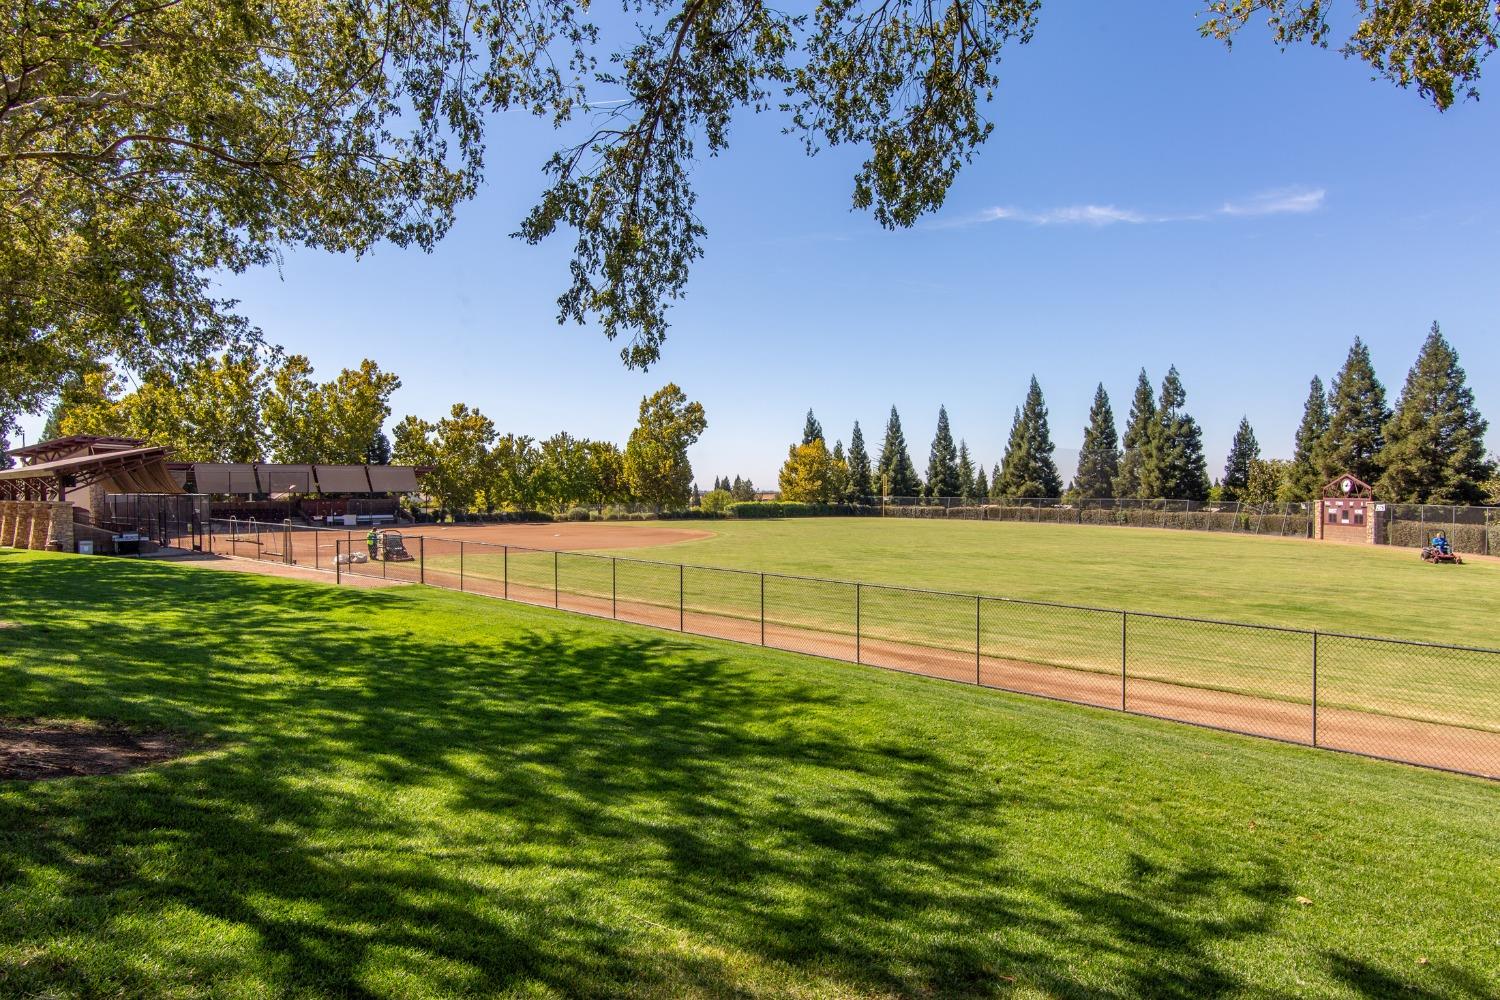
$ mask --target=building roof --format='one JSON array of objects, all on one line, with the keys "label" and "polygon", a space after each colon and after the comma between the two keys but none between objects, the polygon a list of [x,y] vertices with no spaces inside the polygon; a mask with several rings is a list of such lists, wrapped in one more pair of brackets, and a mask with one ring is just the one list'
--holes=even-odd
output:
[{"label": "building roof", "polygon": [[116,492],[156,493],[182,493],[166,469],[165,460],[167,449],[159,447],[134,447],[103,451],[97,454],[79,454],[0,471],[0,497],[11,499],[61,499],[69,491],[108,479],[117,487]]},{"label": "building roof", "polygon": [[89,435],[72,435],[41,442],[20,448],[10,449],[7,454],[19,459],[25,464],[41,463],[80,454],[87,455],[136,449],[146,445],[145,440],[133,438]]}]

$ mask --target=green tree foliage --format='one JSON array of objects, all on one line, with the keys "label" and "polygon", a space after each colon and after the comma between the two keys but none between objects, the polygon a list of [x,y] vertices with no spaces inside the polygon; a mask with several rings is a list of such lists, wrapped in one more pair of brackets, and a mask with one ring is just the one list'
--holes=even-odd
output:
[{"label": "green tree foliage", "polygon": [[1252,462],[1260,457],[1260,448],[1246,416],[1242,417],[1228,453],[1221,483],[1222,500],[1241,500],[1248,486]]},{"label": "green tree foliage", "polygon": [[1387,444],[1381,456],[1384,472],[1376,488],[1381,499],[1407,503],[1464,504],[1480,502],[1484,496],[1483,484],[1492,471],[1484,459],[1483,439],[1488,425],[1478,411],[1457,355],[1434,322],[1416,361],[1408,375],[1394,413],[1383,429]]},{"label": "green tree foliage", "polygon": [[872,479],[872,466],[859,423],[855,421],[853,428],[848,455],[850,490],[855,502],[868,502],[873,498],[875,486]]},{"label": "green tree foliage", "polygon": [[336,378],[326,383],[316,383],[308,358],[292,354],[270,369],[262,405],[265,438],[271,458],[276,462],[345,464],[365,462],[371,446],[391,414],[389,399],[402,383],[396,375],[382,370],[376,362],[365,358],[357,369],[343,369]]},{"label": "green tree foliage", "polygon": [[393,373],[383,371],[374,361],[365,358],[357,369],[344,369],[333,380],[322,387],[322,418],[327,428],[328,443],[325,461],[332,463],[358,463],[363,461],[369,445],[391,414],[390,397],[401,385],[400,379]]},{"label": "green tree foliage", "polygon": [[522,511],[538,510],[542,503],[541,449],[531,436],[508,433],[497,438],[490,452],[484,483],[483,506],[486,510],[508,509]]},{"label": "green tree foliage", "polygon": [[959,487],[958,495],[966,506],[974,504],[980,495],[975,493],[975,467],[965,441],[960,440],[958,450],[957,472]]},{"label": "green tree foliage", "polygon": [[973,490],[976,502],[983,503],[990,497],[990,488],[984,465],[976,462]]},{"label": "green tree foliage", "polygon": [[704,513],[721,515],[727,512],[730,505],[734,500],[731,491],[721,488],[716,488],[702,496],[699,506]]},{"label": "green tree foliage", "polygon": [[[1039,12],[1037,0],[952,5],[821,3],[809,14],[748,2],[649,4],[631,10],[640,28],[629,47],[609,52],[583,3],[514,4],[495,0],[387,0],[365,5],[312,0],[269,8],[242,0],[124,0],[107,4],[9,2],[0,41],[0,285],[8,291],[0,325],[0,426],[47,403],[66,378],[112,357],[138,376],[163,367],[172,372],[256,335],[226,301],[214,298],[212,275],[266,264],[286,245],[362,253],[380,240],[429,248],[451,227],[456,206],[477,191],[484,167],[488,125],[523,110],[563,127],[587,118],[587,140],[556,152],[545,166],[549,185],[516,234],[534,244],[565,227],[576,235],[558,320],[595,320],[630,365],[647,366],[659,357],[668,303],[680,296],[706,236],[689,173],[694,163],[725,151],[734,114],[779,105],[807,151],[847,144],[867,151],[853,179],[853,203],[886,227],[905,227],[941,205],[957,174],[991,132],[981,106],[991,98],[1005,45],[1030,41]],[[1477,91],[1480,60],[1495,47],[1495,21],[1486,0],[1363,4],[1346,51],[1442,108]],[[1211,0],[1202,31],[1227,42],[1258,12],[1269,9],[1277,43],[1327,41],[1326,0]]]},{"label": "green tree foliage", "polygon": [[589,455],[588,442],[575,438],[566,432],[559,432],[540,443],[538,461],[533,475],[535,480],[534,493],[540,508],[558,513],[590,501],[595,492]]},{"label": "green tree foliage", "polygon": [[1310,501],[1316,499],[1326,481],[1322,471],[1324,464],[1322,452],[1330,423],[1328,404],[1321,378],[1314,376],[1311,381],[1302,419],[1296,434],[1294,455],[1286,474],[1282,499],[1297,501]]},{"label": "green tree foliage", "polygon": [[1096,388],[1070,493],[1080,498],[1106,498],[1114,496],[1115,480],[1119,476],[1121,452],[1111,404],[1104,386],[1101,382]]},{"label": "green tree foliage", "polygon": [[701,403],[689,401],[677,385],[670,383],[641,402],[638,424],[630,436],[625,452],[625,475],[633,496],[658,511],[683,509],[689,504],[693,476],[686,450],[697,441],[708,425]]},{"label": "green tree foliage", "polygon": [[394,428],[393,451],[398,463],[430,466],[432,471],[423,478],[422,487],[443,512],[465,511],[475,507],[491,479],[491,449],[498,435],[493,422],[476,409],[458,402],[451,407],[449,415],[432,424],[409,415]]},{"label": "green tree foliage", "polygon": [[[587,498],[590,503],[601,506],[626,502],[629,498],[629,489],[625,474],[623,451],[615,444],[607,441],[588,440],[584,443],[588,454],[589,481],[593,493]],[[727,476],[725,482],[727,488]]]},{"label": "green tree foliage", "polygon": [[1122,498],[1144,498],[1141,480],[1141,467],[1145,459],[1151,430],[1156,421],[1156,398],[1148,375],[1143,367],[1139,373],[1128,421],[1122,442],[1123,448],[1114,485],[1114,496]]},{"label": "green tree foliage", "polygon": [[893,404],[889,416],[876,473],[877,482],[873,484],[883,495],[893,497],[920,497],[922,492],[922,485],[908,451],[898,412]]},{"label": "green tree foliage", "polygon": [[67,391],[64,387],[61,396],[49,410],[41,435],[40,440],[45,441],[52,440],[63,436],[61,429],[60,419],[66,408],[64,400]]},{"label": "green tree foliage", "polygon": [[815,438],[811,443],[791,446],[788,457],[780,470],[779,485],[782,500],[806,503],[827,503],[835,500],[836,476],[834,460],[821,438]]},{"label": "green tree foliage", "polygon": [[1055,447],[1050,436],[1047,411],[1038,381],[1033,375],[1023,407],[1016,411],[1002,466],[999,488],[1004,497],[1058,497],[1061,493],[1062,483],[1053,455]]},{"label": "green tree foliage", "polygon": [[92,370],[70,386],[57,422],[61,435],[83,434],[134,437],[171,449],[175,460],[201,462],[254,462],[262,459],[263,439],[261,404],[266,382],[265,370],[256,352],[249,351],[205,358],[189,365],[174,376],[161,369],[130,392],[105,369]]},{"label": "green tree foliage", "polygon": [[1208,498],[1210,488],[1200,429],[1195,420],[1185,412],[1186,393],[1176,368],[1172,366],[1163,382],[1158,399],[1155,418],[1150,427],[1139,474],[1142,497],[1202,500]]},{"label": "green tree foliage", "polygon": [[1264,459],[1257,457],[1250,460],[1247,472],[1247,481],[1238,498],[1241,503],[1259,505],[1285,502],[1289,478],[1293,463],[1277,459]]},{"label": "green tree foliage", "polygon": [[806,415],[801,444],[810,444],[816,440],[824,440],[824,433],[820,423],[816,418],[811,407]]},{"label": "green tree foliage", "polygon": [[363,461],[368,464],[375,465],[390,465],[392,458],[392,448],[390,438],[381,430],[377,430],[367,446]]},{"label": "green tree foliage", "polygon": [[752,481],[748,478],[742,479],[736,475],[730,491],[733,498],[736,502],[753,502],[756,498],[756,490]]},{"label": "green tree foliage", "polygon": [[1321,451],[1320,486],[1340,475],[1351,474],[1371,484],[1377,483],[1382,470],[1381,452],[1385,444],[1384,427],[1391,415],[1386,403],[1386,393],[1374,370],[1367,347],[1356,337],[1341,370],[1333,381],[1328,429],[1324,436]]},{"label": "green tree foliage", "polygon": [[[1415,87],[1422,98],[1444,111],[1460,98],[1477,99],[1482,61],[1500,44],[1500,14],[1491,0],[1448,0],[1444,2],[1382,2],[1358,3],[1358,18],[1340,18],[1340,24],[1352,29],[1341,50],[1345,56],[1362,60],[1378,75],[1403,88]],[[1275,43],[1282,48],[1301,42],[1326,47],[1332,30],[1328,17],[1335,4],[1330,0],[1209,0],[1199,33],[1228,43],[1250,22],[1264,20],[1270,26]]]},{"label": "green tree foliage", "polygon": [[940,406],[935,434],[930,451],[925,490],[926,496],[933,499],[960,495],[961,485],[958,473],[957,453],[945,407]]},{"label": "green tree foliage", "polygon": [[836,440],[831,456],[829,483],[830,501],[838,503],[854,503],[851,476],[845,451],[841,440]]}]

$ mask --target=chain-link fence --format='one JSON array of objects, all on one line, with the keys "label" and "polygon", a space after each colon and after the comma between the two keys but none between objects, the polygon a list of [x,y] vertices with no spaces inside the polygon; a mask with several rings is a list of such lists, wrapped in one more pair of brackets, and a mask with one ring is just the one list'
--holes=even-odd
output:
[{"label": "chain-link fence", "polygon": [[889,497],[880,500],[881,515],[891,517],[1104,525],[1165,528],[1293,537],[1312,537],[1316,505],[1309,503],[1277,503],[1203,502],[1187,500],[1098,499],[1016,498],[980,501],[957,498],[931,498]]},{"label": "chain-link fence", "polygon": [[206,547],[218,554],[288,563],[350,577],[418,583],[679,631],[883,667],[966,683],[1500,779],[1500,651],[1129,611],[746,571],[384,531],[374,533],[214,520]]},{"label": "chain-link fence", "polygon": [[1438,531],[1444,533],[1453,549],[1461,553],[1488,555],[1500,552],[1500,508],[1491,507],[1377,503],[1377,543],[1411,547],[1427,546]]}]

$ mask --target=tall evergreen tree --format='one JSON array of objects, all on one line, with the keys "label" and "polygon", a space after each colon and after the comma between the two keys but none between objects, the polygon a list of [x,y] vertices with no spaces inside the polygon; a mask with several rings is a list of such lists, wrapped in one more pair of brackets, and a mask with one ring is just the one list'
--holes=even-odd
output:
[{"label": "tall evergreen tree", "polygon": [[1242,417],[1228,453],[1221,483],[1225,500],[1241,500],[1249,484],[1252,463],[1260,456],[1260,448],[1247,417]]},{"label": "tall evergreen tree", "polygon": [[873,495],[872,473],[871,462],[859,423],[855,420],[847,458],[849,469],[850,490],[854,498],[854,502],[864,503],[869,501]]},{"label": "tall evergreen tree", "polygon": [[909,454],[896,407],[892,406],[886,430],[877,471],[879,481],[876,485],[892,497],[918,497],[922,495],[922,485]]},{"label": "tall evergreen tree", "polygon": [[992,468],[990,483],[989,496],[991,500],[999,501],[1005,498],[1002,487],[1002,467],[1000,463],[995,463]]},{"label": "tall evergreen tree", "polygon": [[1382,470],[1381,453],[1385,443],[1384,426],[1391,416],[1384,387],[1376,376],[1367,347],[1356,337],[1343,367],[1334,380],[1331,393],[1329,426],[1324,438],[1321,454],[1320,480],[1326,482],[1348,472],[1370,484],[1376,483]]},{"label": "tall evergreen tree", "polygon": [[1315,375],[1311,381],[1302,419],[1296,434],[1293,460],[1285,471],[1284,488],[1287,499],[1298,501],[1310,501],[1317,498],[1325,481],[1322,472],[1322,454],[1330,420],[1327,400],[1321,378]]},{"label": "tall evergreen tree", "polygon": [[930,451],[926,480],[925,495],[931,499],[959,496],[961,487],[958,474],[957,453],[951,433],[948,415],[944,406],[940,406],[937,426]]},{"label": "tall evergreen tree", "polygon": [[976,502],[983,503],[989,499],[990,489],[985,467],[982,463],[976,463],[973,489]]},{"label": "tall evergreen tree", "polygon": [[1156,418],[1156,399],[1146,370],[1142,368],[1139,374],[1126,430],[1123,439],[1123,451],[1118,465],[1119,471],[1114,484],[1114,496],[1122,498],[1138,498],[1143,496],[1140,473],[1151,428]]},{"label": "tall evergreen tree", "polygon": [[1484,485],[1490,471],[1484,459],[1483,439],[1488,424],[1478,411],[1456,352],[1443,336],[1435,321],[1416,361],[1407,377],[1394,413],[1384,428],[1386,446],[1381,457],[1384,471],[1376,489],[1382,499],[1403,503],[1468,504],[1484,501]]},{"label": "tall evergreen tree", "polygon": [[1209,484],[1202,444],[1201,430],[1194,419],[1185,412],[1186,393],[1176,368],[1172,366],[1164,380],[1158,398],[1156,416],[1150,426],[1139,471],[1141,496],[1152,498],[1203,500],[1208,496]]},{"label": "tall evergreen tree", "polygon": [[65,401],[61,399],[49,410],[40,441],[52,440],[64,436],[60,429],[60,422],[66,407]]},{"label": "tall evergreen tree", "polygon": [[1101,382],[1096,389],[1071,491],[1082,498],[1106,498],[1114,496],[1115,480],[1118,475],[1121,455],[1119,441],[1110,400]]},{"label": "tall evergreen tree", "polygon": [[975,469],[965,441],[960,440],[958,450],[957,474],[959,486],[958,494],[965,506],[972,505],[980,494],[975,493]]},{"label": "tall evergreen tree", "polygon": [[1038,381],[1033,375],[1024,405],[1016,412],[1002,466],[1000,489],[1003,495],[1009,497],[1058,497],[1061,492],[1061,478],[1053,458],[1055,447],[1051,440],[1046,407]]},{"label": "tall evergreen tree", "polygon": [[810,444],[815,440],[824,440],[824,432],[811,407],[807,412],[801,444],[805,445]]}]

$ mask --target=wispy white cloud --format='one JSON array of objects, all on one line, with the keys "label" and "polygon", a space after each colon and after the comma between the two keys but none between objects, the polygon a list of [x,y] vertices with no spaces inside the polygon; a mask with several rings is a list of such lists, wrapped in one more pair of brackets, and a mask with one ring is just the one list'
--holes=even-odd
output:
[{"label": "wispy white cloud", "polygon": [[1218,213],[1230,216],[1254,216],[1280,214],[1298,214],[1316,211],[1322,207],[1327,192],[1322,188],[1312,189],[1285,188],[1261,193],[1244,200],[1224,202]]},{"label": "wispy white cloud", "polygon": [[993,206],[969,216],[939,221],[933,224],[935,228],[958,228],[1003,221],[1024,223],[1041,226],[1070,225],[1101,227],[1116,225],[1139,225],[1205,221],[1218,217],[1240,217],[1308,213],[1322,208],[1326,193],[1324,189],[1284,188],[1264,192],[1242,199],[1226,201],[1216,210],[1190,212],[1154,213],[1111,205],[1079,204],[1040,210],[1024,209],[1011,206]]}]

